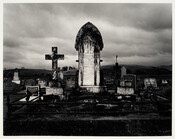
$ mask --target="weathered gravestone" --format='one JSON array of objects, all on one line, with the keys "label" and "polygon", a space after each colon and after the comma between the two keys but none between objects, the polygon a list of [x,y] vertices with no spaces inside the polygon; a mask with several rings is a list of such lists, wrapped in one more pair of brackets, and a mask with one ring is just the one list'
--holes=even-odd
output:
[{"label": "weathered gravestone", "polygon": [[96,93],[101,92],[102,87],[100,85],[100,61],[101,63],[100,56],[100,52],[103,48],[103,42],[102,37],[98,29],[91,23],[89,22],[82,26],[77,35],[76,39],[75,48],[78,52],[78,61],[77,59],[79,72],[78,75],[78,84],[81,89],[84,89],[90,92]]},{"label": "weathered gravestone", "polygon": [[118,87],[117,88],[117,93],[120,94],[126,95],[130,94],[134,94],[136,90],[136,75],[130,74],[125,74],[127,75],[123,75],[123,77],[120,81],[120,83]]},{"label": "weathered gravestone", "polygon": [[146,78],[145,77],[144,82],[145,89],[150,89],[148,88],[156,89],[157,87],[157,82],[155,78]]},{"label": "weathered gravestone", "polygon": [[20,84],[19,75],[18,69],[15,69],[13,78],[12,82],[18,84]]},{"label": "weathered gravestone", "polygon": [[69,91],[73,89],[74,88],[76,88],[77,80],[77,70],[68,70],[70,71],[65,71],[64,74],[64,78],[65,88],[63,89],[68,90],[69,90]]},{"label": "weathered gravestone", "polygon": [[[39,96],[40,94],[40,90],[39,86],[26,86],[26,99],[25,100],[27,101],[29,101]],[[23,98],[22,100],[19,101],[24,101],[24,100]]]},{"label": "weathered gravestone", "polygon": [[136,88],[136,75],[132,74],[127,74],[123,76],[123,79],[129,81],[131,81],[131,85],[130,85],[134,90],[135,92]]},{"label": "weathered gravestone", "polygon": [[39,86],[26,86],[26,94],[32,96],[39,96]]},{"label": "weathered gravestone", "polygon": [[123,66],[121,69],[121,78],[128,73],[126,73],[126,68]]}]

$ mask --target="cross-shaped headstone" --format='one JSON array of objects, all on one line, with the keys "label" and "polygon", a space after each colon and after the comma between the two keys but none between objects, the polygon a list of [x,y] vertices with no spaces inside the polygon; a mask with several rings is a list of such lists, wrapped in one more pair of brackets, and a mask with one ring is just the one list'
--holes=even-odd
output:
[{"label": "cross-shaped headstone", "polygon": [[51,54],[46,54],[45,56],[45,60],[52,60],[52,65],[53,79],[56,80],[57,80],[58,77],[57,76],[58,69],[57,71],[58,67],[57,66],[57,61],[60,60],[64,60],[64,54],[58,54],[57,51],[57,47],[52,47],[52,54],[50,55]]}]

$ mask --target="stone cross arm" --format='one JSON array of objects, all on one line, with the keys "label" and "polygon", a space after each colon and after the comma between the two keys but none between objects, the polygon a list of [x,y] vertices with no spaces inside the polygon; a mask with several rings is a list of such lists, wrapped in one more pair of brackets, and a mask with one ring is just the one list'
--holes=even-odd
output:
[{"label": "stone cross arm", "polygon": [[52,47],[52,54],[46,54],[45,56],[45,60],[52,60],[52,64],[53,78],[55,81],[57,78],[57,68],[58,70],[57,65],[57,61],[60,60],[64,60],[64,54],[58,54],[57,51],[57,47]]},{"label": "stone cross arm", "polygon": [[53,55],[47,54],[45,56],[45,60],[64,60],[64,54],[57,54]]}]

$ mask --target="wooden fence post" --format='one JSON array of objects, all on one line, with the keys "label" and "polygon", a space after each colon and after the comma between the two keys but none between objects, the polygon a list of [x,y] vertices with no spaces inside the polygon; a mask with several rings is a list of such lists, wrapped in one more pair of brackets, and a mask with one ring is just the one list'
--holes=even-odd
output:
[{"label": "wooden fence post", "polygon": [[10,100],[10,96],[8,94],[7,99],[7,107],[8,109],[7,114],[10,115],[11,113],[11,107]]}]

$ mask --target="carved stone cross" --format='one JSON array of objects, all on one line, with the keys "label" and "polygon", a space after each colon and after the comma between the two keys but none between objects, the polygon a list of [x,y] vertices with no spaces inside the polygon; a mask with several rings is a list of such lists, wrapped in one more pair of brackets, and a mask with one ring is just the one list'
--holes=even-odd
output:
[{"label": "carved stone cross", "polygon": [[51,54],[46,54],[45,56],[45,60],[52,60],[52,68],[53,76],[53,80],[57,80],[58,79],[57,74],[58,76],[57,71],[58,73],[57,61],[60,60],[64,60],[64,54],[58,54],[57,51],[57,47],[52,47],[52,54],[50,55]]}]

